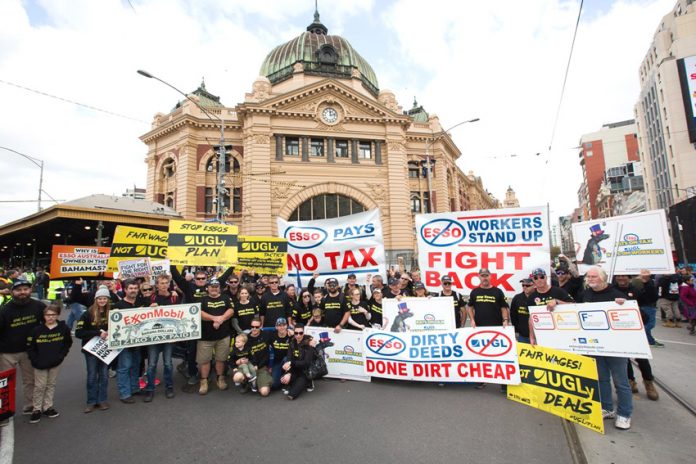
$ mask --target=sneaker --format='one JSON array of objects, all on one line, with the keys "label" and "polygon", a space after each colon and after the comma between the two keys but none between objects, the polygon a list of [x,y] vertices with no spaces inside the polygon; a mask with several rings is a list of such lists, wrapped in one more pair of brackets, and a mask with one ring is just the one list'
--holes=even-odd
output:
[{"label": "sneaker", "polygon": [[631,418],[629,417],[617,416],[615,422],[615,426],[617,429],[626,430],[630,429],[631,425]]},{"label": "sneaker", "polygon": [[24,415],[32,415],[34,410],[32,406],[27,406],[23,408],[22,413]]},{"label": "sneaker", "polygon": [[602,411],[602,415],[603,419],[613,419],[616,417],[616,413],[613,411],[608,411],[603,409]]},{"label": "sneaker", "polygon": [[651,346],[659,348],[662,348],[666,346],[662,343],[656,340],[651,345]]},{"label": "sneaker", "polygon": [[222,375],[221,375],[217,377],[217,388],[222,391],[227,390],[228,386],[224,376]]},{"label": "sneaker", "polygon": [[40,422],[42,413],[38,410],[34,410],[31,414],[31,416],[29,422],[33,424],[33,423],[37,423]]},{"label": "sneaker", "polygon": [[175,393],[172,387],[165,390],[165,397],[168,399],[174,398],[175,397]]},{"label": "sneaker", "polygon": [[199,389],[198,393],[201,395],[206,395],[208,392],[209,388],[208,383],[208,379],[201,379],[200,382]]},{"label": "sneaker", "polygon": [[44,415],[50,418],[55,418],[59,416],[60,414],[52,407],[50,407],[43,412]]},{"label": "sneaker", "polygon": [[251,387],[251,391],[254,392],[258,392],[258,389],[256,380],[252,380],[254,381],[250,382]]},{"label": "sneaker", "polygon": [[287,389],[283,388],[282,391],[284,395],[288,395],[289,393],[289,389]]},{"label": "sneaker", "polygon": [[315,387],[314,385],[314,381],[312,379],[306,389],[307,392],[313,392]]},{"label": "sneaker", "polygon": [[154,392],[150,391],[146,391],[148,392],[145,392],[144,401],[146,403],[152,402],[154,397]]}]

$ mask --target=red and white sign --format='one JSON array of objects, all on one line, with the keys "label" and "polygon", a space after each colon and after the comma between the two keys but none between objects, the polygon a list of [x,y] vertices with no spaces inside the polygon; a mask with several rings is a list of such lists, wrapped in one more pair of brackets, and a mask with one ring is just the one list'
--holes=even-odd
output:
[{"label": "red and white sign", "polygon": [[454,289],[466,294],[479,285],[478,270],[487,267],[491,272],[491,283],[501,289],[509,297],[521,291],[520,280],[529,276],[530,272],[536,268],[549,269],[550,257],[550,247],[546,207],[521,208],[441,213],[422,215],[416,215],[416,227],[419,255],[419,264],[425,284],[429,291],[441,290],[441,278],[448,274],[452,279]]},{"label": "red and white sign", "polygon": [[345,283],[349,274],[355,274],[360,282],[364,281],[367,274],[378,275],[386,275],[383,239],[379,210],[378,209],[332,219],[290,222],[277,218],[278,236],[288,240],[287,265],[287,278],[296,280],[300,286],[305,287],[316,271],[320,274],[320,281],[316,285],[321,285],[326,278],[332,277],[337,279],[341,285]]},{"label": "red and white sign", "polygon": [[16,393],[15,389],[16,385],[16,370],[13,368],[8,370],[0,372],[0,420],[6,420],[13,416],[15,412],[15,397]]}]

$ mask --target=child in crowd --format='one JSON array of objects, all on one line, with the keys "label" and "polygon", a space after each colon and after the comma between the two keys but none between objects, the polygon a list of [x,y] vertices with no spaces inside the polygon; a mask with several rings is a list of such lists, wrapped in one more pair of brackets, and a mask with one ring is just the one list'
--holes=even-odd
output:
[{"label": "child in crowd", "polygon": [[235,337],[234,346],[232,353],[232,361],[235,367],[235,371],[240,372],[251,382],[253,387],[255,387],[256,373],[256,369],[249,361],[249,351],[246,346],[247,345],[248,337],[246,334],[242,333]]},{"label": "child in crowd", "polygon": [[58,321],[60,310],[59,305],[51,304],[43,309],[44,323],[34,328],[28,340],[27,354],[34,369],[33,411],[30,418],[30,423],[38,423],[43,414],[50,418],[56,418],[60,414],[53,408],[53,400],[55,391],[56,381],[61,364],[69,352],[72,345],[71,331],[63,321]]}]

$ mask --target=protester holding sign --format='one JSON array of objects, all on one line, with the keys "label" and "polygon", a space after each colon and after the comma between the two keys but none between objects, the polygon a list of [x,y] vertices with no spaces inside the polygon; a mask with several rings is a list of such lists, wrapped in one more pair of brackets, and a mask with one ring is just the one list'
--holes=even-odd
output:
[{"label": "protester holding sign", "polygon": [[225,363],[228,357],[230,348],[231,328],[229,320],[234,314],[233,306],[229,298],[221,294],[219,281],[212,279],[208,284],[208,296],[204,297],[201,302],[202,335],[197,345],[197,354],[196,358],[200,371],[200,379],[199,394],[204,395],[208,393],[208,377],[210,373],[210,364],[214,353],[217,378],[217,386],[219,390],[227,390],[227,384],[224,377]]},{"label": "protester holding sign", "polygon": [[519,342],[529,343],[530,339],[529,308],[530,302],[529,298],[531,294],[535,292],[534,284],[532,279],[527,278],[520,281],[524,291],[518,294],[513,297],[510,307],[510,314],[511,322],[514,327]]},{"label": "protester holding sign", "polygon": [[311,319],[312,315],[312,311],[314,307],[312,299],[312,294],[307,290],[302,290],[299,301],[293,310],[293,314],[292,317],[293,323],[298,323],[306,324]]},{"label": "protester holding sign", "polygon": [[[140,347],[130,347],[122,350],[118,357],[117,380],[120,401],[125,404],[132,404],[136,401],[132,396],[140,394],[140,373],[141,351]],[[124,293],[124,298],[114,305],[115,309],[128,309],[146,306],[142,299],[138,298],[139,288],[137,281],[133,280],[127,280],[123,283]]]},{"label": "protester holding sign", "polygon": [[363,293],[359,287],[354,287],[349,290],[348,295],[350,299],[348,306],[350,310],[350,314],[346,328],[354,330],[362,330],[367,327],[370,327],[371,314],[369,311],[369,305],[362,297]]},{"label": "protester holding sign", "polygon": [[498,288],[491,285],[490,272],[487,268],[481,268],[478,274],[480,281],[480,286],[472,290],[467,305],[467,309],[468,315],[471,320],[471,327],[475,328],[478,326],[500,326],[507,327],[509,320],[509,308],[502,291]]},{"label": "protester holding sign", "polygon": [[268,280],[269,290],[264,293],[261,299],[261,317],[264,327],[271,328],[275,326],[276,322],[279,318],[287,319],[292,317],[292,308],[290,302],[290,298],[287,293],[283,292],[279,289],[279,278],[276,276],[271,276]]},{"label": "protester holding sign", "polygon": [[383,301],[383,294],[381,288],[373,288],[371,296],[368,305],[370,313],[370,321],[371,325],[378,328],[382,328],[383,318],[383,307],[382,309]]},{"label": "protester holding sign", "polygon": [[325,318],[325,322],[328,327],[333,327],[336,333],[340,332],[346,325],[350,316],[350,310],[347,305],[344,297],[340,292],[337,279],[333,278],[327,278],[325,283],[328,293],[321,302],[320,307]]},{"label": "protester holding sign", "polygon": [[462,296],[460,296],[457,292],[452,290],[453,286],[452,277],[446,275],[441,278],[442,286],[442,290],[439,294],[439,296],[448,296],[453,298],[453,307],[455,318],[455,325],[457,329],[465,326],[467,318],[466,305]]},{"label": "protester holding sign", "polygon": [[248,289],[242,286],[239,291],[239,300],[234,303],[235,315],[231,321],[233,326],[237,332],[249,332],[251,328],[251,324],[253,319],[260,316],[260,309],[258,304],[250,299],[250,294]]},{"label": "protester holding sign", "polygon": [[[111,306],[110,293],[106,287],[102,286],[96,291],[94,303],[85,311],[78,322],[75,335],[82,340],[83,347],[92,339],[97,336],[106,341],[108,334],[108,323]],[[91,413],[97,408],[105,411],[111,406],[107,403],[108,381],[108,365],[100,361],[97,357],[85,352],[87,375],[86,387],[87,391],[87,405],[84,412]]]}]

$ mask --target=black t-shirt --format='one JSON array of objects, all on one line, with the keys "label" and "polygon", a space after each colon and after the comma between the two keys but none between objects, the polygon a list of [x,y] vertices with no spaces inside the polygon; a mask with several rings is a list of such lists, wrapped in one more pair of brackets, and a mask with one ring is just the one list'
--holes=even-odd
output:
[{"label": "black t-shirt", "polygon": [[283,359],[286,355],[288,350],[289,342],[291,337],[286,333],[285,337],[280,337],[277,330],[273,330],[275,331],[270,332],[269,343],[270,349],[273,351],[274,355],[273,365],[277,365],[282,363]]},{"label": "black t-shirt", "polygon": [[510,307],[510,319],[517,333],[524,337],[529,337],[529,328],[528,324],[529,320],[529,297],[523,292],[513,297]]},{"label": "black t-shirt", "polygon": [[335,327],[340,324],[345,313],[350,311],[345,301],[344,297],[340,294],[334,296],[329,295],[325,296],[320,305],[324,318],[325,324],[329,327]]},{"label": "black t-shirt", "polygon": [[269,291],[264,294],[262,298],[261,311],[261,315],[264,316],[264,327],[275,327],[276,320],[281,317],[288,319],[293,314],[289,302],[289,298],[285,292],[280,292],[274,295]]},{"label": "black t-shirt", "polygon": [[612,302],[618,298],[624,299],[626,298],[625,294],[611,285],[609,285],[603,290],[597,292],[588,287],[582,294],[582,302],[586,303],[599,302]]},{"label": "black t-shirt", "polygon": [[464,305],[462,299],[456,292],[452,292],[452,294],[447,296],[444,292],[440,292],[439,295],[441,297],[448,297],[446,296],[452,297],[453,301],[453,309],[454,311],[456,328],[461,328],[461,315],[460,311]]},{"label": "black t-shirt", "polygon": [[257,316],[261,313],[258,304],[251,300],[250,300],[245,303],[236,302],[234,306],[235,310],[235,317],[237,318],[239,326],[243,330],[249,330],[251,327],[251,323],[255,316]]},{"label": "black t-shirt", "polygon": [[43,315],[43,310],[46,306],[42,301],[31,299],[24,305],[19,305],[13,300],[11,300],[0,308],[0,353],[15,353],[27,351],[27,340],[34,328],[42,324],[44,320]]},{"label": "black t-shirt", "polygon": [[529,306],[544,306],[551,301],[555,299],[566,302],[573,302],[574,300],[566,291],[559,287],[550,287],[549,291],[544,293],[540,293],[536,289],[529,297]]},{"label": "black t-shirt", "polygon": [[681,281],[680,275],[675,274],[670,275],[666,275],[661,278],[658,283],[658,287],[659,297],[669,300],[675,301],[679,300],[679,288]]},{"label": "black t-shirt", "polygon": [[251,364],[258,368],[263,367],[267,367],[269,363],[269,342],[270,334],[261,330],[260,336],[255,337],[249,333],[247,344],[244,351],[248,351]]},{"label": "black t-shirt", "polygon": [[[364,309],[369,311],[369,306],[367,302],[361,300],[361,301],[356,304],[352,303],[352,301],[348,302],[347,304],[350,309],[351,315],[351,319],[356,323],[362,325],[366,327],[370,327],[370,323],[367,319],[366,315],[360,312],[358,308],[362,307]],[[350,324],[346,326],[347,329],[358,330],[362,330]]]},{"label": "black t-shirt", "polygon": [[470,296],[468,305],[474,307],[474,320],[477,326],[501,326],[503,321],[501,309],[508,307],[504,294],[498,287],[484,288],[479,287],[472,290]]},{"label": "black t-shirt", "polygon": [[370,324],[379,324],[380,327],[382,327],[383,321],[383,315],[382,302],[378,303],[372,298],[368,301],[369,310],[371,314]]},{"label": "black t-shirt", "polygon": [[[201,302],[201,310],[206,313],[212,316],[223,316],[225,312],[234,307],[228,297],[223,294],[215,298],[208,296],[204,297]],[[217,329],[215,329],[212,321],[202,320],[202,335],[201,340],[210,341],[220,340],[231,335],[231,326],[228,319]]]},{"label": "black t-shirt", "polygon": [[564,284],[562,285],[559,284],[559,288],[564,290],[575,300],[577,300],[579,294],[582,292],[584,279],[581,277],[572,277]]},{"label": "black t-shirt", "polygon": [[300,302],[293,307],[292,314],[293,319],[296,323],[300,322],[301,323],[306,324],[309,319],[311,318],[313,307],[311,303],[305,306]]}]

